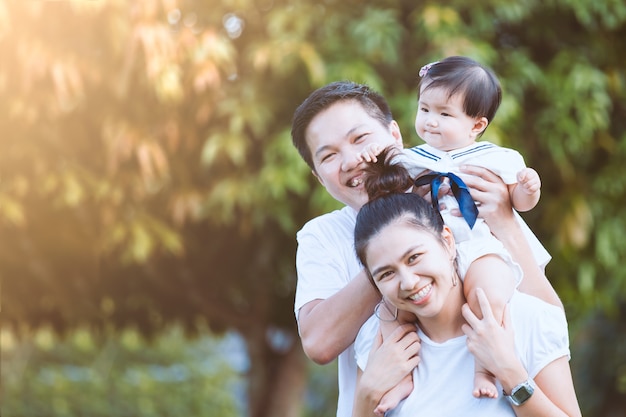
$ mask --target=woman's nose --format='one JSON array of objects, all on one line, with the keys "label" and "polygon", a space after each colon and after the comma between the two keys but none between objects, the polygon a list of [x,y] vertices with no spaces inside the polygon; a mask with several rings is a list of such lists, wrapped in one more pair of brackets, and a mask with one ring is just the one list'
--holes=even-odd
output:
[{"label": "woman's nose", "polygon": [[416,273],[409,270],[405,270],[400,273],[400,289],[403,291],[410,291],[415,288],[415,286],[420,280],[420,276]]}]

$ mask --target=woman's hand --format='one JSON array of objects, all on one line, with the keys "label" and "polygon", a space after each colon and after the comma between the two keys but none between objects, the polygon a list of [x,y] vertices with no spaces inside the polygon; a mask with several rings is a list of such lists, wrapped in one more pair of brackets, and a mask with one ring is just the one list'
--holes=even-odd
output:
[{"label": "woman's hand", "polygon": [[469,350],[473,355],[476,361],[500,380],[504,377],[508,379],[512,375],[520,374],[520,381],[527,377],[526,371],[516,354],[513,328],[508,303],[505,307],[502,327],[494,316],[486,295],[481,288],[476,288],[476,296],[484,319],[479,319],[471,310],[467,303],[462,306],[462,313],[468,324],[463,324],[462,329],[467,337],[467,345]]},{"label": "woman's hand", "polygon": [[359,384],[361,389],[365,390],[368,397],[377,404],[384,394],[395,386],[418,365],[421,359],[418,355],[421,347],[420,341],[414,324],[405,324],[400,326],[391,333],[387,339],[383,341],[380,331],[375,339],[371,350],[366,368],[363,372]]}]

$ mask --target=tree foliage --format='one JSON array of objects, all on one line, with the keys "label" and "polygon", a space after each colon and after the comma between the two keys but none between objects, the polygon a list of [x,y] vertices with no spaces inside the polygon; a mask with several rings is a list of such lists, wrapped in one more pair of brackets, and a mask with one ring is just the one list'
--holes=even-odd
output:
[{"label": "tree foliage", "polygon": [[126,416],[184,415],[188,416],[233,417],[239,416],[246,405],[237,403],[238,391],[242,392],[243,380],[237,368],[245,368],[245,361],[233,354],[226,362],[219,353],[225,348],[237,346],[237,340],[232,337],[221,340],[204,335],[191,343],[185,339],[178,328],[170,327],[162,331],[154,342],[146,343],[136,331],[128,329],[117,333],[116,337],[104,341],[84,329],[73,331],[61,339],[48,329],[42,328],[31,334],[28,340],[17,340],[8,332],[2,332],[2,377],[4,394],[2,408],[3,415],[14,416]]},{"label": "tree foliage", "polygon": [[[599,311],[609,321],[626,295],[626,273],[620,262],[626,258],[626,216],[621,209],[626,189],[623,162],[626,156],[626,57],[626,4],[615,0],[484,1],[477,4],[455,0],[437,1],[379,0],[365,4],[354,0],[269,0],[28,1],[0,0],[0,132],[0,233],[0,270],[4,300],[2,322],[13,326],[52,324],[60,332],[83,324],[96,328],[138,326],[147,336],[176,320],[192,332],[199,320],[206,320],[214,330],[234,329],[244,335],[259,383],[251,383],[251,416],[268,415],[274,396],[266,384],[298,340],[293,318],[295,231],[308,219],[337,206],[316,183],[290,143],[289,132],[293,110],[314,88],[341,78],[367,83],[389,98],[407,145],[420,143],[413,130],[418,69],[424,64],[452,54],[468,55],[494,68],[504,87],[503,105],[484,138],[519,150],[543,178],[543,197],[538,207],[524,216],[554,256],[547,273],[565,302],[574,333],[585,316]],[[626,370],[614,366],[614,387]]]}]

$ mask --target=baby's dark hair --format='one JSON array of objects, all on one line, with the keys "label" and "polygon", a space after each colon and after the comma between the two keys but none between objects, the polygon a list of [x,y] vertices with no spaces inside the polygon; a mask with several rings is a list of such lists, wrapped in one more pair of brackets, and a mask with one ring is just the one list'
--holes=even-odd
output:
[{"label": "baby's dark hair", "polygon": [[421,79],[420,84],[420,92],[435,88],[443,88],[448,91],[448,98],[460,93],[464,96],[463,102],[464,112],[472,118],[487,117],[489,124],[493,121],[502,99],[502,92],[499,80],[493,71],[470,58],[461,56],[452,56],[431,64],[424,66],[420,72]]},{"label": "baby's dark hair", "polygon": [[440,239],[444,224],[440,213],[427,201],[419,195],[408,191],[413,186],[413,181],[408,172],[402,165],[394,163],[393,159],[398,151],[396,148],[391,147],[386,149],[379,155],[377,163],[369,164],[365,171],[365,177],[364,184],[370,199],[360,210],[357,216],[354,238],[355,250],[360,261],[367,269],[367,264],[365,254],[370,241],[386,226],[396,221],[401,221],[418,229],[427,231]]}]

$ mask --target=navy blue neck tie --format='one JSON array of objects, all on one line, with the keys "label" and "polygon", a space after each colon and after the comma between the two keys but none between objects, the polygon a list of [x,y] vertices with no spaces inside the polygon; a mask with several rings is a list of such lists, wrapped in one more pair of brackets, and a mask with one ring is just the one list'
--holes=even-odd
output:
[{"label": "navy blue neck tie", "polygon": [[438,195],[439,189],[445,177],[449,178],[451,190],[459,205],[459,208],[463,217],[468,224],[472,229],[478,216],[478,210],[470,194],[468,187],[459,177],[452,173],[433,172],[433,173],[422,176],[415,181],[415,186],[418,187],[425,185],[430,184],[431,188],[431,197],[432,203],[435,209],[439,210]]}]

